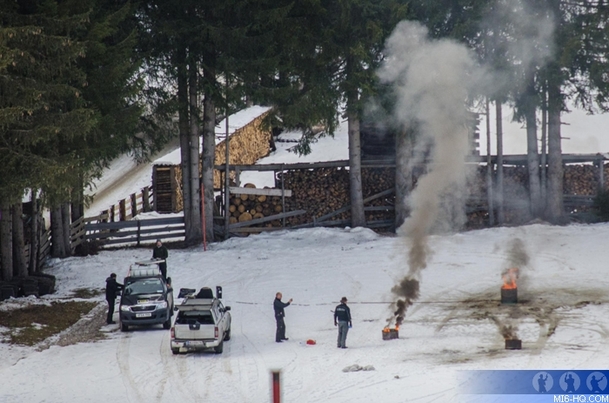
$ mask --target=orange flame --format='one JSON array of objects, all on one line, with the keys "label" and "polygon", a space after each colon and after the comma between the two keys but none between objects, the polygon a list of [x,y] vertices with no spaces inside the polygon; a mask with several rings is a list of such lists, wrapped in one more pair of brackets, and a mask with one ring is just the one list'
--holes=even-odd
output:
[{"label": "orange flame", "polygon": [[393,330],[397,331],[399,330],[399,326],[395,325],[397,326],[393,329],[392,329],[388,327],[383,328],[382,332],[384,333],[388,333],[392,331]]},{"label": "orange flame", "polygon": [[503,283],[502,289],[516,289],[517,287],[517,283],[516,281],[518,277],[519,273],[519,269],[517,268],[510,268],[505,271],[502,275]]}]

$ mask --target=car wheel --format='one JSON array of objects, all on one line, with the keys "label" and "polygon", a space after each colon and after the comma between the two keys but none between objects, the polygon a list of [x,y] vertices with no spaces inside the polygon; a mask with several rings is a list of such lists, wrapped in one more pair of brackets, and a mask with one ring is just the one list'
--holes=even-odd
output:
[{"label": "car wheel", "polygon": [[219,345],[214,348],[215,353],[217,354],[221,354],[223,351],[223,340]]},{"label": "car wheel", "polygon": [[172,347],[171,352],[172,350],[172,354],[176,355],[179,354],[179,349],[173,349]]},{"label": "car wheel", "polygon": [[231,338],[231,328],[229,328],[225,334],[224,339],[224,341],[229,341]]},{"label": "car wheel", "polygon": [[129,329],[128,325],[125,324],[121,322],[121,331],[123,332],[127,332]]}]

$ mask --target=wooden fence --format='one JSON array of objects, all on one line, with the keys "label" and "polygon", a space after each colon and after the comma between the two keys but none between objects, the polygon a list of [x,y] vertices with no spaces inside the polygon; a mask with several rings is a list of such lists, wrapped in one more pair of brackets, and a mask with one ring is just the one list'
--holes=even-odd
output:
[{"label": "wooden fence", "polygon": [[[39,244],[38,259],[37,267],[42,267],[45,261],[50,254],[51,240],[51,235],[50,230],[46,230],[40,234]],[[24,258],[25,262],[29,262],[31,251],[31,243],[25,245],[24,250]]]},{"label": "wooden fence", "polygon": [[184,221],[183,217],[176,217],[139,220],[131,220],[139,214],[152,211],[151,207],[153,200],[153,195],[149,187],[144,187],[141,192],[132,194],[128,197],[119,201],[118,203],[103,211],[97,216],[82,218],[72,223],[71,234],[72,253],[77,246],[87,242],[96,242],[100,246],[117,245],[136,245],[161,238],[183,238],[185,234]]},{"label": "wooden fence", "polygon": [[85,220],[83,228],[84,234],[83,241],[93,241],[98,242],[100,246],[119,245],[133,245],[140,246],[141,243],[148,242],[153,242],[157,239],[182,238],[185,236],[184,220],[182,216],[175,217],[113,222],[92,222]]},{"label": "wooden fence", "polygon": [[130,196],[119,201],[118,203],[103,211],[98,216],[100,221],[107,222],[127,221],[138,215],[138,214],[152,211],[151,206],[153,202],[153,193],[150,187],[146,186],[140,192],[131,194]]}]

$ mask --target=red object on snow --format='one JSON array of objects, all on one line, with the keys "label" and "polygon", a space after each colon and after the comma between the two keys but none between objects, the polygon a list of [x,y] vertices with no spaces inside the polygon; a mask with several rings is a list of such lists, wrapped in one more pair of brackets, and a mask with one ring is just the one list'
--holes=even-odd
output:
[{"label": "red object on snow", "polygon": [[311,339],[308,339],[306,342],[306,344],[311,345],[315,345],[316,343],[316,341]]}]

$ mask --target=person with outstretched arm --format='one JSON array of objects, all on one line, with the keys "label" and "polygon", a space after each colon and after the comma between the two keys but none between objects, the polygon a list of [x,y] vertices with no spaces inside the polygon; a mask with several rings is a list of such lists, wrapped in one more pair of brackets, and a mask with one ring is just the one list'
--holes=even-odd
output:
[{"label": "person with outstretched arm", "polygon": [[293,300],[291,297],[287,303],[281,301],[282,297],[282,293],[277,291],[276,296],[274,303],[274,309],[277,328],[276,331],[276,342],[279,343],[288,339],[285,334],[286,328],[284,320],[285,314],[284,308],[290,305]]}]

